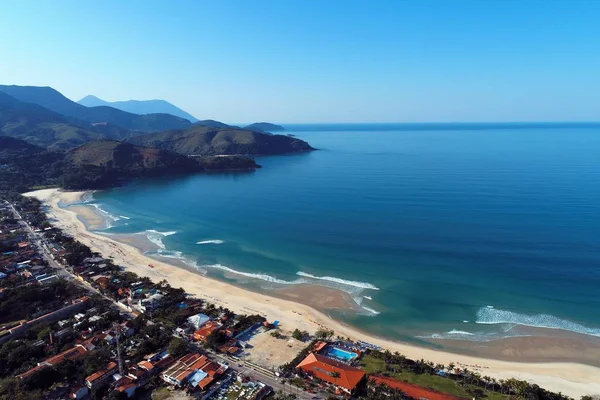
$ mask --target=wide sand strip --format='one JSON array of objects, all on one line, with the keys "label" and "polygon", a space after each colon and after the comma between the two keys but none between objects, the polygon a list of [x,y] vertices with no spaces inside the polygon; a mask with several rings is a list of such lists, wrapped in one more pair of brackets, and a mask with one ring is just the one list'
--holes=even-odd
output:
[{"label": "wide sand strip", "polygon": [[[574,363],[521,363],[481,358],[428,349],[380,338],[366,334],[336,321],[324,314],[306,305],[253,292],[182,269],[148,257],[132,246],[118,242],[107,236],[87,231],[84,223],[78,219],[76,212],[80,207],[60,208],[59,202],[64,205],[79,201],[85,192],[63,192],[56,189],[46,189],[25,194],[37,198],[49,206],[49,217],[55,225],[104,256],[113,258],[114,262],[127,270],[156,281],[165,279],[174,287],[180,287],[189,293],[230,309],[238,313],[258,313],[267,317],[269,321],[279,320],[284,330],[292,330],[296,328],[313,332],[323,326],[333,329],[337,335],[365,341],[393,351],[397,351],[413,359],[423,359],[437,363],[447,364],[451,363],[477,371],[482,374],[500,379],[515,378],[530,381],[550,390],[563,393],[578,398],[583,395],[600,393],[600,368]],[[147,264],[152,264],[155,268],[150,268]]]}]

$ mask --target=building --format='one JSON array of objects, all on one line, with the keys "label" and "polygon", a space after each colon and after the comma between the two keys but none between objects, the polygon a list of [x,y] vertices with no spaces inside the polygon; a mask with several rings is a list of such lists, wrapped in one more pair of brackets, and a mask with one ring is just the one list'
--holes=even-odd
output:
[{"label": "building", "polygon": [[187,319],[188,323],[192,326],[197,330],[205,324],[210,321],[210,317],[204,314],[198,314],[192,316]]},{"label": "building", "polygon": [[84,398],[89,395],[89,390],[87,386],[80,386],[73,388],[73,389],[70,394],[70,398],[77,400],[79,400]]},{"label": "building", "polygon": [[331,384],[348,393],[352,393],[356,387],[365,377],[365,371],[342,363],[314,353],[311,353],[302,361],[296,367],[309,375]]},{"label": "building", "polygon": [[163,380],[168,383],[177,386],[187,385],[192,390],[197,389],[204,390],[215,380],[226,371],[228,367],[212,361],[205,356],[197,353],[189,353],[179,359],[169,368],[162,374]]},{"label": "building", "polygon": [[206,323],[202,326],[202,327],[194,332],[193,336],[195,340],[200,341],[206,341],[207,338],[214,332],[219,328],[219,324],[215,321],[210,321]]},{"label": "building", "polygon": [[408,397],[421,400],[464,400],[466,399],[455,396],[430,389],[424,388],[420,386],[399,381],[389,377],[379,376],[371,376],[370,381],[380,384],[384,384],[390,387],[401,391]]},{"label": "building", "polygon": [[17,376],[18,379],[22,379],[26,378],[36,372],[46,367],[52,366],[56,366],[67,360],[75,360],[83,356],[88,351],[85,347],[81,345],[76,345],[76,346],[65,351],[61,353],[47,359],[41,362],[35,367]]},{"label": "building", "polygon": [[88,388],[92,389],[100,385],[113,375],[117,370],[117,364],[114,362],[110,362],[104,369],[100,370],[89,376],[84,380]]}]

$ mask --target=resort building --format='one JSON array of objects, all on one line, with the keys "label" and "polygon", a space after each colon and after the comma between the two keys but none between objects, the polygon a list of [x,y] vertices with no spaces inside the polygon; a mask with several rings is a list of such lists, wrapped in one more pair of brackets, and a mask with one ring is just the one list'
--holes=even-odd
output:
[{"label": "resort building", "polygon": [[311,353],[302,361],[296,367],[307,374],[320,380],[331,384],[347,393],[352,393],[357,386],[365,378],[365,372],[362,370],[315,353]]},{"label": "resort building", "polygon": [[390,387],[401,391],[408,397],[421,400],[467,400],[467,399],[436,391],[431,389],[424,388],[420,386],[396,380],[392,378],[383,376],[370,376],[370,381],[380,384],[384,384]]}]

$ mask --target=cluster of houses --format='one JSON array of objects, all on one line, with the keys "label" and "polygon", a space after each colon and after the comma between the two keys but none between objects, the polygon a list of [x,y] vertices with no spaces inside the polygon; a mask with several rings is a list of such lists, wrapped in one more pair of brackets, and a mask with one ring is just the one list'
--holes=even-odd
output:
[{"label": "cluster of houses", "polygon": [[52,274],[51,270],[42,259],[33,245],[29,241],[25,232],[19,224],[15,223],[0,223],[0,257],[0,280],[13,279],[26,284],[34,283],[47,284],[59,280],[57,276]]}]

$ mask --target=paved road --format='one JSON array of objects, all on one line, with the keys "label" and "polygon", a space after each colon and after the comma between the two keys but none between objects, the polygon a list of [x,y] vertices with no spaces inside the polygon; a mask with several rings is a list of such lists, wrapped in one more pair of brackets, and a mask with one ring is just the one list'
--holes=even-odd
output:
[{"label": "paved road", "polygon": [[[282,384],[281,379],[265,373],[247,364],[213,352],[210,352],[212,358],[229,365],[230,369],[238,373],[271,386],[276,391],[296,394],[298,399],[307,400],[324,398],[324,397],[306,392],[294,386],[287,384]],[[30,239],[37,247],[40,253],[61,278],[68,280],[73,281],[90,292],[101,296],[112,303],[121,310],[123,310],[116,305],[116,301],[111,298],[106,296],[96,289],[82,283],[62,265],[54,259],[50,251],[44,243],[44,239],[37,233],[23,220],[21,216],[11,203],[5,201],[11,208],[15,216],[27,232]]]}]

